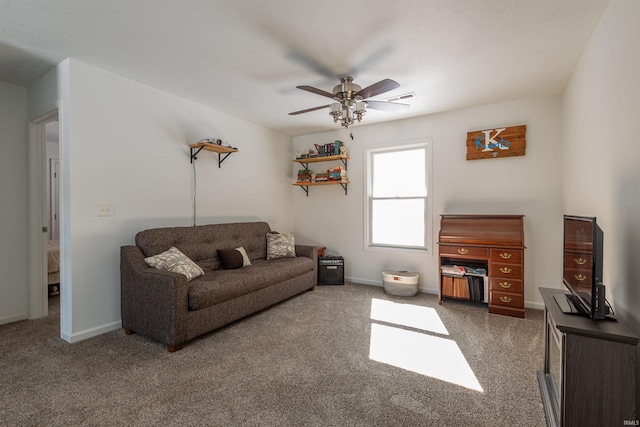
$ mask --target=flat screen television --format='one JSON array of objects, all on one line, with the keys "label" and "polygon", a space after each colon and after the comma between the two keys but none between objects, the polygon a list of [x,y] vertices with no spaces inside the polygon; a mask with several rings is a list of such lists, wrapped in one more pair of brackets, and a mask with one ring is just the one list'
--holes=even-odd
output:
[{"label": "flat screen television", "polygon": [[563,312],[567,313],[587,316],[596,321],[610,317],[610,310],[605,298],[605,287],[602,282],[603,276],[603,232],[597,223],[595,217],[564,215],[563,274],[563,284],[571,293],[564,295],[559,295],[556,299]]}]

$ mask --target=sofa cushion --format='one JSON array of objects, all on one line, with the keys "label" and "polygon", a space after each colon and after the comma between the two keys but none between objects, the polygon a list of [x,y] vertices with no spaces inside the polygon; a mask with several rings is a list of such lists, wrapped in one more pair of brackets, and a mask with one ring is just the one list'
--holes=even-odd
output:
[{"label": "sofa cushion", "polygon": [[212,306],[241,296],[307,273],[313,270],[313,261],[306,257],[298,257],[294,258],[283,258],[271,260],[256,260],[249,266],[240,269],[212,271],[201,277],[190,282],[188,290],[189,310],[196,310]]},{"label": "sofa cushion", "polygon": [[138,232],[134,241],[146,257],[162,252],[173,246],[177,248],[202,268],[207,274],[211,271],[222,268],[222,264],[218,258],[217,249],[235,248],[242,246],[246,251],[250,260],[266,258],[266,241],[265,236],[270,230],[270,226],[265,222],[240,222],[236,223],[213,224],[183,227],[170,227],[150,229]]},{"label": "sofa cushion", "polygon": [[167,250],[159,254],[145,258],[145,261],[149,266],[185,275],[188,282],[204,274],[204,271],[196,264],[175,247],[172,247]]},{"label": "sofa cushion", "polygon": [[295,245],[293,233],[285,234],[281,234],[276,232],[272,232],[266,234],[267,240],[267,259],[273,259],[291,257],[296,257],[295,249]]}]

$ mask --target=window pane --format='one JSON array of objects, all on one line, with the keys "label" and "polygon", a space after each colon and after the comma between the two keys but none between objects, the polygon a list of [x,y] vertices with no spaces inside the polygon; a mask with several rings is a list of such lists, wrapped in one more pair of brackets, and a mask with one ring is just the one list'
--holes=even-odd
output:
[{"label": "window pane", "polygon": [[372,160],[373,171],[372,184],[372,195],[375,197],[392,197],[396,196],[405,197],[422,197],[426,196],[425,148],[392,152],[374,153]]},{"label": "window pane", "polygon": [[382,200],[373,200],[371,217],[372,223],[372,244],[380,244],[423,247],[425,243],[425,199]]}]

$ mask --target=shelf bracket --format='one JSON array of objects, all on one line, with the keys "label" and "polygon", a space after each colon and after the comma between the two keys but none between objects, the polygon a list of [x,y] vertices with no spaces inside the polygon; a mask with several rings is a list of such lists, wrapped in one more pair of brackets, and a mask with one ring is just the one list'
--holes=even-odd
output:
[{"label": "shelf bracket", "polygon": [[218,153],[218,160],[219,168],[221,167],[221,163],[232,153],[227,153],[223,156],[225,157],[221,157],[221,153]]},{"label": "shelf bracket", "polygon": [[308,186],[304,186],[300,185],[299,187],[304,191],[305,191],[307,198],[309,194],[309,188]]},{"label": "shelf bracket", "polygon": [[191,147],[190,148],[190,163],[193,163],[196,159],[197,161],[197,155],[204,147],[203,146],[199,147],[194,153],[195,148]]},{"label": "shelf bracket", "polygon": [[347,194],[347,188],[348,184],[344,183],[340,183],[340,184],[343,188],[345,192],[345,197]]}]

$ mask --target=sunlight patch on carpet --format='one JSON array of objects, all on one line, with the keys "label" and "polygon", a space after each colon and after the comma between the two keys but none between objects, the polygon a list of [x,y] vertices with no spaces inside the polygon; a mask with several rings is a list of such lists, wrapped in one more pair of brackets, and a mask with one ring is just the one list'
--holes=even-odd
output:
[{"label": "sunlight patch on carpet", "polygon": [[448,331],[434,308],[405,304],[382,300],[374,298],[371,305],[371,319],[377,321],[399,325],[436,333],[444,335],[449,335]]},{"label": "sunlight patch on carpet", "polygon": [[[461,350],[455,341],[447,338],[431,335],[422,331],[444,335],[450,335],[436,311],[432,308],[381,300],[373,299],[371,309],[371,318],[373,322],[371,326],[370,349],[369,359],[440,380],[459,385],[472,390],[483,392],[482,388]],[[375,322],[383,322],[394,325],[385,325]],[[411,328],[416,330],[404,329]]]}]

